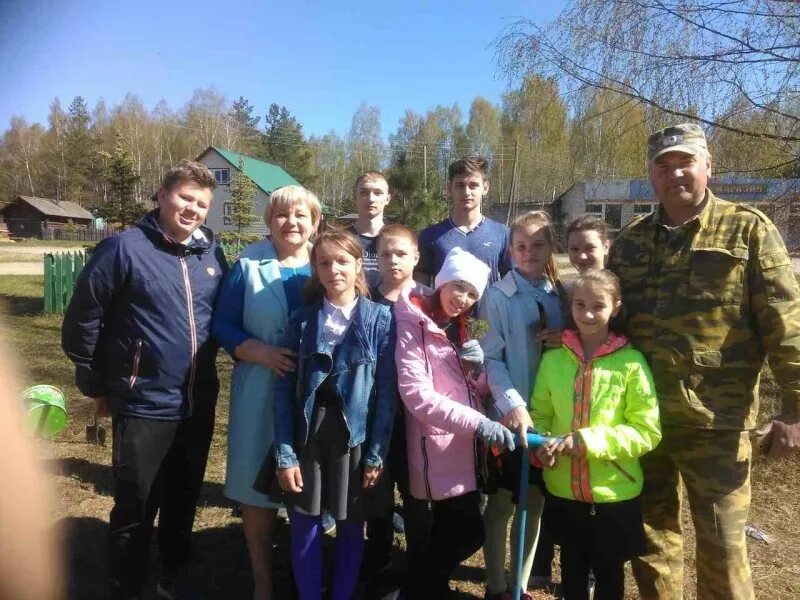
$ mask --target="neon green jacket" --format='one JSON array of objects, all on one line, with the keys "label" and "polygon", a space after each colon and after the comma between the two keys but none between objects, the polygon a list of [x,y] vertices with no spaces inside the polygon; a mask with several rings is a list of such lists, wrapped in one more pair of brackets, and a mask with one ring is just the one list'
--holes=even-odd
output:
[{"label": "neon green jacket", "polygon": [[643,477],[638,457],[653,449],[661,439],[658,404],[652,376],[642,354],[631,347],[624,336],[612,333],[588,363],[584,363],[581,343],[577,331],[565,330],[562,347],[546,352],[541,361],[531,402],[531,415],[537,431],[556,436],[578,431],[586,447],[586,456],[573,458],[562,454],[554,469],[544,469],[544,480],[549,492],[558,497],[592,503],[618,502],[636,497],[641,493]]}]

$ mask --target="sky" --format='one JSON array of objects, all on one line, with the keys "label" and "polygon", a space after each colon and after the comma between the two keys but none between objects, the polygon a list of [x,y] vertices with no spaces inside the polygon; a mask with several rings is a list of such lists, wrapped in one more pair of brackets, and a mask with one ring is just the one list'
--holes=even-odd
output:
[{"label": "sky", "polygon": [[120,102],[129,91],[137,95],[150,110],[163,98],[173,110],[183,107],[197,88],[212,86],[232,101],[244,95],[262,116],[272,101],[287,107],[303,126],[306,135],[322,135],[331,130],[346,135],[354,112],[362,102],[380,107],[383,136],[393,133],[406,109],[423,112],[438,105],[459,104],[466,115],[476,95],[498,103],[509,82],[497,67],[494,42],[504,29],[521,16],[541,23],[555,16],[563,0],[432,0],[310,1],[304,0],[217,2],[203,0],[0,0],[0,61],[5,79],[0,94],[0,132],[7,128],[13,114],[45,125],[51,101],[58,96],[65,110],[76,94],[86,98],[90,110],[101,97],[111,106]]}]

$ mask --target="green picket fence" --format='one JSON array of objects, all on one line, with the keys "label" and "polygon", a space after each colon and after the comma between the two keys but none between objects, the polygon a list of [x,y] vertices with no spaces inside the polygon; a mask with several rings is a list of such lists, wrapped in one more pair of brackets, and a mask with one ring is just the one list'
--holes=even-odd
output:
[{"label": "green picket fence", "polygon": [[62,252],[44,254],[44,313],[63,314],[72,296],[78,276],[86,263],[86,254],[82,252]]}]

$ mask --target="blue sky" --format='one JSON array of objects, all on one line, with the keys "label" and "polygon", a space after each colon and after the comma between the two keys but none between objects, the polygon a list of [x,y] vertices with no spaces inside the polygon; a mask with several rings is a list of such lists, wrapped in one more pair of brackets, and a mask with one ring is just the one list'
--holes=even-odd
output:
[{"label": "blue sky", "polygon": [[458,102],[466,114],[473,97],[480,95],[497,102],[508,83],[496,68],[493,43],[503,28],[522,16],[541,22],[554,16],[563,2],[538,0],[388,1],[307,0],[216,2],[205,0],[0,0],[0,59],[4,72],[4,88],[0,94],[0,131],[6,129],[12,114],[45,123],[51,101],[58,95],[65,109],[75,95],[83,95],[91,109],[101,96],[110,105],[118,103],[128,91],[137,94],[150,110],[163,97],[174,110],[186,104],[195,88],[213,86],[232,100],[244,95],[262,116],[271,102],[283,104],[297,117],[307,134],[321,135],[332,129],[346,134],[354,112],[362,100],[381,109],[384,137],[393,132],[406,108],[422,112],[437,105]]}]

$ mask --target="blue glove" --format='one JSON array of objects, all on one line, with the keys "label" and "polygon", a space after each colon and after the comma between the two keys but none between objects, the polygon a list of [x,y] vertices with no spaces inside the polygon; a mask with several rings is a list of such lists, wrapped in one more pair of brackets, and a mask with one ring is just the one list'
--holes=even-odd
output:
[{"label": "blue glove", "polygon": [[477,339],[470,339],[463,344],[459,353],[459,358],[464,361],[474,364],[476,366],[481,366],[484,362],[484,353]]},{"label": "blue glove", "polygon": [[476,431],[476,435],[485,443],[490,447],[496,447],[502,450],[514,451],[515,446],[512,432],[501,424],[497,422],[486,419],[481,422]]}]

